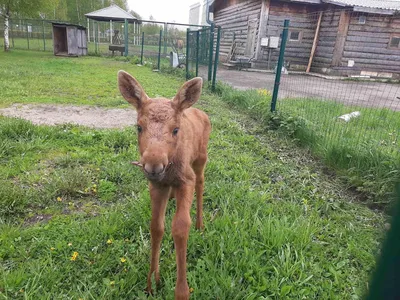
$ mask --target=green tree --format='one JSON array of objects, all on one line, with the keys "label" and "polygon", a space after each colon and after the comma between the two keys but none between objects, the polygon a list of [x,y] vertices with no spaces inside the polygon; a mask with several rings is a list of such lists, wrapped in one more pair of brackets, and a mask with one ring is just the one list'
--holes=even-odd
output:
[{"label": "green tree", "polygon": [[129,13],[133,16],[137,18],[139,20],[143,19],[142,18],[138,13],[132,10],[130,10]]},{"label": "green tree", "polygon": [[49,9],[55,0],[0,0],[0,13],[4,20],[4,51],[9,51],[9,18],[14,15],[19,16],[24,15],[22,16],[40,17],[39,13],[45,10]]}]

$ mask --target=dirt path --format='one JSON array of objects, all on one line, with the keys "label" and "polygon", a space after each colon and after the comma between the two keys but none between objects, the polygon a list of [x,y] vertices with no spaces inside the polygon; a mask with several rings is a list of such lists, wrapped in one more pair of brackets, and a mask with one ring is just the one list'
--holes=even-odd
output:
[{"label": "dirt path", "polygon": [[44,124],[48,125],[67,124],[67,123],[85,126],[95,128],[121,128],[134,125],[136,121],[136,113],[134,109],[109,109],[91,106],[79,106],[61,105],[43,104],[39,105],[29,104],[27,105],[15,104],[6,108],[0,109],[0,115],[12,117],[17,117],[29,120],[36,124]]}]

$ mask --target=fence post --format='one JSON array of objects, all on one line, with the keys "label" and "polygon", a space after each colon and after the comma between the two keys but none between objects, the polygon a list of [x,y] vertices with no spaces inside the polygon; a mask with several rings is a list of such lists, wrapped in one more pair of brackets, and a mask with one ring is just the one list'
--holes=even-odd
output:
[{"label": "fence post", "polygon": [[144,30],[142,33],[141,48],[141,65],[143,65],[143,58],[144,42]]},{"label": "fence post", "polygon": [[276,111],[276,107],[277,99],[279,88],[283,63],[284,57],[287,38],[288,34],[289,21],[287,18],[284,22],[284,27],[283,31],[279,57],[276,72],[274,87],[272,99],[271,104],[271,112],[272,112]]},{"label": "fence post", "polygon": [[42,21],[43,33],[43,41],[44,51],[46,51],[46,47],[45,34],[45,25],[44,21]]},{"label": "fence post", "polygon": [[189,54],[190,44],[189,39],[190,33],[189,28],[187,28],[186,37],[186,80],[190,79],[189,78]]},{"label": "fence post", "polygon": [[199,41],[200,33],[198,29],[196,32],[196,77],[198,76],[198,72],[199,60]]},{"label": "fence post", "polygon": [[160,70],[160,62],[161,52],[162,36],[162,30],[160,30],[159,41],[159,47],[158,56],[157,69]]},{"label": "fence post", "polygon": [[167,23],[164,23],[164,47],[163,52],[165,56],[167,53]]},{"label": "fence post", "polygon": [[14,37],[12,24],[12,20],[10,18],[9,20],[9,30],[12,42],[12,47],[15,48],[14,41]]},{"label": "fence post", "polygon": [[25,22],[27,40],[27,44],[28,50],[30,49],[29,40],[29,39],[28,24]]},{"label": "fence post", "polygon": [[217,27],[217,37],[215,54],[214,67],[214,69],[212,81],[212,85],[211,90],[213,91],[215,90],[216,78],[218,65],[219,57],[220,36],[221,32],[221,27]]},{"label": "fence post", "polygon": [[129,44],[128,41],[128,21],[129,20],[125,19],[124,30],[124,35],[125,51],[124,56],[127,57],[129,52],[128,51]]},{"label": "fence post", "polygon": [[212,23],[210,29],[210,38],[209,55],[208,73],[208,81],[210,82],[212,79],[212,68],[213,54],[214,36],[214,23]]},{"label": "fence post", "polygon": [[97,22],[93,22],[93,24],[95,32],[94,40],[95,42],[95,53],[98,54],[98,29]]}]

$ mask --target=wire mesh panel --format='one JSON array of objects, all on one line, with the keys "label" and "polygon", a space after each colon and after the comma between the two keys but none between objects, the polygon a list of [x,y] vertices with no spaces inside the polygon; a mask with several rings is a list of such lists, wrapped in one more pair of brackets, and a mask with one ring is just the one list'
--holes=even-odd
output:
[{"label": "wire mesh panel", "polygon": [[[9,19],[9,40],[11,49],[22,49],[42,51],[53,51],[52,32],[52,24],[45,20],[36,20],[14,19]],[[4,22],[0,22],[0,31],[4,33]],[[0,43],[1,47],[4,47],[4,39],[0,39]]]},{"label": "wire mesh panel", "polygon": [[343,10],[313,12],[302,16],[290,17],[290,23],[284,61],[289,74],[283,74],[279,87],[278,111],[295,117],[295,124],[285,124],[293,127],[293,132],[298,138],[328,159],[332,164],[349,170],[354,176],[355,186],[362,191],[369,191],[368,185],[381,184],[373,190],[381,201],[387,201],[388,186],[400,178],[400,48],[400,17],[396,15],[384,15]]},{"label": "wire mesh panel", "polygon": [[211,74],[213,67],[214,60],[213,53],[215,56],[215,50],[217,42],[214,38],[213,28],[209,27],[207,27],[197,30],[188,30],[187,35],[188,40],[187,47],[187,62],[188,66],[187,70],[188,72],[187,77],[201,76],[204,79],[210,79]]}]

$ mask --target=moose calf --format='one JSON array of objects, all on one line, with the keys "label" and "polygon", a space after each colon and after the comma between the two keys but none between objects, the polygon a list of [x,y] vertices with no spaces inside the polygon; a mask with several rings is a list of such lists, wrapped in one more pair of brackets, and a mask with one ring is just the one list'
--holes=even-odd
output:
[{"label": "moose calf", "polygon": [[207,146],[211,129],[211,125],[208,117],[204,112],[191,107],[200,97],[202,85],[202,78],[195,78],[186,82],[179,90],[173,99],[159,98],[153,99],[149,98],[136,79],[124,71],[118,71],[118,83],[120,91],[124,98],[137,109],[137,120],[138,142],[140,154],[140,161],[132,164],[140,165],[149,182],[152,215],[151,224],[151,258],[150,269],[147,280],[147,289],[151,294],[151,280],[153,273],[157,284],[160,280],[159,271],[159,263],[160,247],[164,230],[165,213],[168,200],[176,197],[176,212],[172,222],[172,233],[176,252],[177,274],[177,280],[175,290],[175,299],[189,299],[189,288],[186,276],[186,255],[188,238],[191,221],[190,212],[194,191],[196,191],[197,208],[196,229],[203,228],[202,213],[204,182],[204,171],[207,160]]}]

